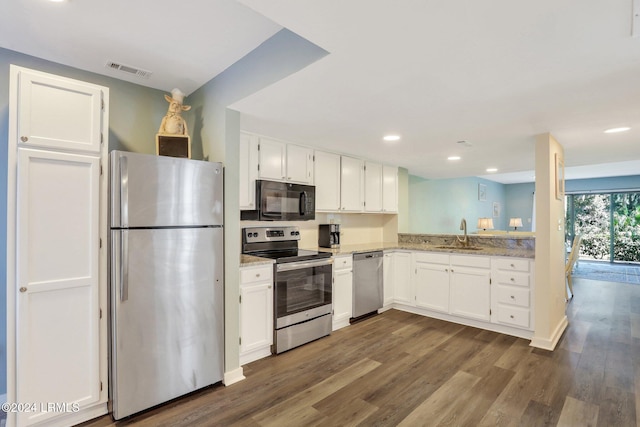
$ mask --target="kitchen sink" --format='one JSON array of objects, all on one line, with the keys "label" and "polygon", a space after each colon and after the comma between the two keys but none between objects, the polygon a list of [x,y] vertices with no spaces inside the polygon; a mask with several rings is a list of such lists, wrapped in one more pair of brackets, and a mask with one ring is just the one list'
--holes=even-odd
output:
[{"label": "kitchen sink", "polygon": [[436,246],[436,248],[441,249],[461,250],[470,250],[470,251],[483,249],[482,247],[472,246],[462,247],[464,246],[448,245],[443,245],[441,246]]}]

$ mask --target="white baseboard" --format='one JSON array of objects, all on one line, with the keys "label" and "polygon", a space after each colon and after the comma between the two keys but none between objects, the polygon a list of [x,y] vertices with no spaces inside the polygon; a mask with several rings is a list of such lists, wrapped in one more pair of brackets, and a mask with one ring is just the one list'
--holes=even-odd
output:
[{"label": "white baseboard", "polygon": [[568,325],[568,319],[565,314],[561,320],[554,331],[551,336],[547,338],[534,336],[531,341],[530,346],[547,350],[552,351],[554,350],[564,331]]},{"label": "white baseboard", "polygon": [[245,379],[245,376],[243,374],[243,369],[244,368],[240,367],[230,372],[225,372],[224,375],[223,379],[223,383],[225,386],[229,386]]}]

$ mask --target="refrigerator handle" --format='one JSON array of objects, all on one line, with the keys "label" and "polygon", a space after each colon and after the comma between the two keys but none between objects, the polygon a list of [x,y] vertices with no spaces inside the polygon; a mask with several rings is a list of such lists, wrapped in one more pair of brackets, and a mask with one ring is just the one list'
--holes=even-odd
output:
[{"label": "refrigerator handle", "polygon": [[129,276],[128,267],[128,263],[129,259],[128,254],[128,231],[123,230],[121,236],[121,244],[120,246],[121,250],[120,265],[121,269],[120,274],[120,301],[123,302],[128,300],[128,274]]},{"label": "refrigerator handle", "polygon": [[128,227],[128,159],[125,155],[120,158],[120,218],[122,227]]}]

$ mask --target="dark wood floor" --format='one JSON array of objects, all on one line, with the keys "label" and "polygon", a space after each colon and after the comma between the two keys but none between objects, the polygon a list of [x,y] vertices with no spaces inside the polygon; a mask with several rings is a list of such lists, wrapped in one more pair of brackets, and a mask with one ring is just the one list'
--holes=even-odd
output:
[{"label": "dark wood floor", "polygon": [[526,340],[393,310],[336,332],[330,336],[278,356],[260,360],[244,367],[245,380],[229,387],[216,386],[173,402],[123,422],[113,423],[107,416],[85,424],[91,427],[112,426],[356,426],[518,426],[640,426],[640,285],[574,279],[575,296],[567,308],[570,325],[554,352],[532,349]]}]

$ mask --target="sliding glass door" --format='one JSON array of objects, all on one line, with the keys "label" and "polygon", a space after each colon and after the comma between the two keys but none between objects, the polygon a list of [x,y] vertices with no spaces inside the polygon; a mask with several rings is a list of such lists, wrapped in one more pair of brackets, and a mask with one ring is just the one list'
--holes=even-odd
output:
[{"label": "sliding glass door", "polygon": [[593,259],[614,262],[640,262],[640,192],[619,193],[575,194],[567,195],[566,206],[566,224],[567,240],[570,244],[576,234],[582,234],[582,241],[580,255],[581,259]]}]

